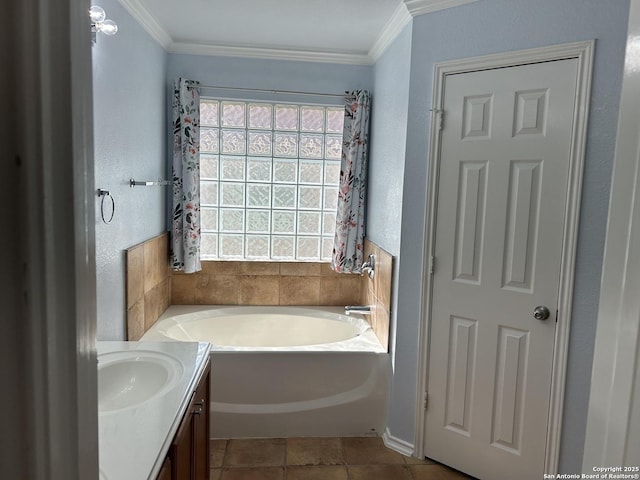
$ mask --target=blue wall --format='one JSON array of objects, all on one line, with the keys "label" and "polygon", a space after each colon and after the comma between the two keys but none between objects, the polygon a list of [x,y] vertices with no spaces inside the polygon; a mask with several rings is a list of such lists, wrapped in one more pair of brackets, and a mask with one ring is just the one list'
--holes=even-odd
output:
[{"label": "blue wall", "polygon": [[368,189],[366,234],[369,239],[394,256],[394,267],[392,294],[390,343],[392,358],[395,353],[395,335],[397,324],[397,287],[399,262],[403,181],[409,100],[409,77],[411,65],[411,42],[412,26],[410,22],[373,66],[373,84],[369,168],[368,173]]},{"label": "blue wall", "polygon": [[[170,86],[175,78],[183,77],[199,81],[203,84],[230,87],[300,91],[319,93],[341,93],[346,90],[371,89],[371,66],[362,66],[308,62],[257,59],[176,54],[170,54],[168,59],[167,80]],[[247,93],[226,91],[223,95],[233,97],[247,97]],[[298,96],[281,98],[293,98],[297,101],[300,100]],[[327,102],[318,97],[315,102]]]},{"label": "blue wall", "polygon": [[125,262],[123,250],[165,231],[165,193],[163,187],[138,187],[131,189],[128,185],[128,179],[153,180],[165,176],[166,142],[165,87],[166,53],[123,8],[117,0],[101,0],[100,4],[119,27],[117,35],[110,37],[99,34],[93,49],[94,126],[95,146],[95,188],[109,189],[115,199],[116,209],[112,223],[105,226],[100,217],[100,201],[96,201],[96,240],[98,331],[98,340],[121,340],[126,338]]},{"label": "blue wall", "polygon": [[373,86],[371,124],[371,138],[368,184],[369,193],[367,207],[367,236],[384,249],[395,255],[400,255],[400,236],[402,200],[403,178],[409,102],[409,76],[411,65],[411,24],[408,24],[375,64],[373,70]]},{"label": "blue wall", "polygon": [[414,438],[420,299],[424,284],[422,276],[427,169],[429,118],[434,64],[438,62],[487,54],[597,38],[594,69],[578,249],[573,312],[561,453],[561,472],[580,472],[584,440],[605,230],[625,44],[629,3],[625,0],[603,2],[598,0],[483,0],[472,4],[424,15],[413,19],[410,94],[403,200],[396,356],[396,365],[391,396],[389,428],[392,435],[412,443]]}]

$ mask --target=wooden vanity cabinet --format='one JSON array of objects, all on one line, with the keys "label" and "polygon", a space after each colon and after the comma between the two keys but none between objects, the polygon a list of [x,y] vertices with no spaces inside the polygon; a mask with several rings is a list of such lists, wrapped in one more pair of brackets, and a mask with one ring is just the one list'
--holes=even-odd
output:
[{"label": "wooden vanity cabinet", "polygon": [[169,456],[171,467],[171,475],[170,480],[209,480],[210,467],[209,448],[210,374],[210,360],[207,360],[207,364],[195,391],[192,395],[191,400],[169,450]]},{"label": "wooden vanity cabinet", "polygon": [[171,480],[172,478],[171,465],[170,459],[167,457],[164,462],[160,472],[158,475],[157,480]]},{"label": "wooden vanity cabinet", "polygon": [[207,364],[201,380],[198,385],[193,401],[192,417],[193,439],[193,450],[194,480],[209,480],[210,472],[210,456],[209,452],[210,436],[210,360],[207,360]]},{"label": "wooden vanity cabinet", "polygon": [[[192,405],[190,404],[181,423],[170,447],[169,456],[171,463],[171,480],[194,480],[195,477],[192,475],[193,447],[192,414]],[[193,396],[191,401],[193,403]]]}]

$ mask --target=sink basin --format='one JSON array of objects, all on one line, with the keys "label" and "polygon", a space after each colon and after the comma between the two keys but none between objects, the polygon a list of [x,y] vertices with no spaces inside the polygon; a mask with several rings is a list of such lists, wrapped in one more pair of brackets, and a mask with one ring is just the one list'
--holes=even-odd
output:
[{"label": "sink basin", "polygon": [[158,352],[136,350],[105,353],[98,356],[98,412],[103,413],[114,412],[134,407],[166,393],[177,383],[183,372],[182,364],[171,355]]}]

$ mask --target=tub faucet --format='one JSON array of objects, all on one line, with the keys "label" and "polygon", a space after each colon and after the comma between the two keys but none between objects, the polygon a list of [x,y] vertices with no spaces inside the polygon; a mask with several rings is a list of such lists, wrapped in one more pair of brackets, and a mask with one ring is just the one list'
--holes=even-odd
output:
[{"label": "tub faucet", "polygon": [[348,305],[350,306],[345,306],[345,313],[346,315],[350,315],[351,313],[355,313],[363,315],[369,315],[373,312],[371,312],[371,307],[369,306],[352,306]]}]

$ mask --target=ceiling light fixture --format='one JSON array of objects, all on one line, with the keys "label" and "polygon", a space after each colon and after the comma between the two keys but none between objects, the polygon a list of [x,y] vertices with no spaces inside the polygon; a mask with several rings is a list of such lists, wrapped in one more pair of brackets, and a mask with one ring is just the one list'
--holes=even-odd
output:
[{"label": "ceiling light fixture", "polygon": [[107,35],[112,36],[116,34],[118,30],[117,24],[112,20],[106,19],[106,12],[99,6],[95,5],[90,7],[89,14],[91,21],[92,40],[94,44],[96,41],[96,36],[97,32],[101,32]]}]

